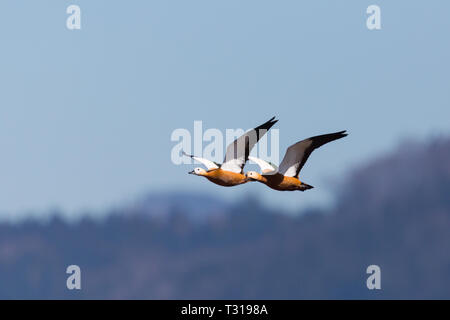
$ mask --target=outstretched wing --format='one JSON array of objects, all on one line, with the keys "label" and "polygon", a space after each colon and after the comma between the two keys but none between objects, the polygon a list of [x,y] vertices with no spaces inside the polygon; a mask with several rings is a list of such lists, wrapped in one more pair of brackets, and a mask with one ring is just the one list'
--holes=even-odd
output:
[{"label": "outstretched wing", "polygon": [[219,165],[212,161],[204,158],[202,158],[187,154],[183,151],[182,150],[182,154],[186,156],[190,157],[195,160],[203,164],[207,169],[208,170],[218,169],[219,167]]},{"label": "outstretched wing", "polygon": [[276,174],[278,171],[278,167],[277,167],[273,164],[261,159],[255,157],[249,156],[248,159],[256,163],[260,168],[263,175],[269,175]]},{"label": "outstretched wing", "polygon": [[292,145],[288,148],[279,168],[279,172],[289,177],[298,177],[298,175],[310,155],[314,150],[327,143],[347,136],[346,130],[334,133],[321,135],[309,138],[298,142]]},{"label": "outstretched wing", "polygon": [[221,167],[224,170],[230,171],[238,173],[242,173],[245,164],[251,151],[254,146],[259,140],[278,120],[273,120],[276,118],[274,117],[269,120],[263,124],[247,132],[237,139],[232,143],[228,145],[224,161]]}]

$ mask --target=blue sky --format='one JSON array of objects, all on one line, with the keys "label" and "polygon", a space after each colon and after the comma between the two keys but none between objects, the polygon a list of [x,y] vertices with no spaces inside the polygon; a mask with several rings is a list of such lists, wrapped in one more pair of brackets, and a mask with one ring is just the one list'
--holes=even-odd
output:
[{"label": "blue sky", "polygon": [[[267,203],[298,209],[310,205],[324,205],[337,180],[355,165],[392,148],[406,137],[421,139],[448,132],[450,115],[449,60],[450,2],[446,1],[239,1],[49,1],[8,1],[0,3],[0,31],[2,42],[0,66],[0,217],[22,216],[30,212],[42,213],[50,208],[61,208],[74,217],[84,209],[102,210],[155,190],[196,190],[233,199],[251,193],[263,197]],[[278,193],[258,184],[249,184],[229,189],[211,185],[203,179],[185,174],[192,166],[174,166],[170,160],[170,151],[175,144],[169,140],[175,128],[192,129],[194,120],[202,120],[204,128],[251,128],[274,115],[278,116],[282,154],[291,143],[313,135],[346,129],[351,133],[346,139],[329,145],[315,152],[302,172],[303,179],[317,188],[306,193]],[[382,30],[370,31],[366,27],[366,9],[371,3],[381,6]],[[82,30],[69,31],[66,27],[66,8],[71,4],[80,5]]]}]

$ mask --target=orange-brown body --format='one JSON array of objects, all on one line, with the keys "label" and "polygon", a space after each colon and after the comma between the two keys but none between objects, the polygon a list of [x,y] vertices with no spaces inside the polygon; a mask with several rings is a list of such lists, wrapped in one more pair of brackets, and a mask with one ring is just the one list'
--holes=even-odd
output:
[{"label": "orange-brown body", "polygon": [[276,190],[281,191],[293,191],[297,190],[304,191],[313,188],[312,186],[306,184],[301,182],[298,178],[294,177],[288,177],[278,173],[271,175],[265,175],[257,174],[251,177],[252,179],[260,182],[265,184],[269,187]]},{"label": "orange-brown body", "polygon": [[241,173],[237,173],[230,171],[223,170],[219,168],[214,170],[207,171],[201,176],[204,176],[209,180],[214,183],[223,186],[228,186],[226,187],[242,184],[248,182],[248,181],[247,177],[243,174]]}]

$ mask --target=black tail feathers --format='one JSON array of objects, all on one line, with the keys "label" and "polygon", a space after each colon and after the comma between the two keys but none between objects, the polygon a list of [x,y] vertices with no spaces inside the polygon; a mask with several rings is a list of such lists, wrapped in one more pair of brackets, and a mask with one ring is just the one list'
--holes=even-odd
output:
[{"label": "black tail feathers", "polygon": [[314,188],[313,186],[307,184],[302,182],[300,186],[300,189],[298,190],[303,191],[308,190]]}]

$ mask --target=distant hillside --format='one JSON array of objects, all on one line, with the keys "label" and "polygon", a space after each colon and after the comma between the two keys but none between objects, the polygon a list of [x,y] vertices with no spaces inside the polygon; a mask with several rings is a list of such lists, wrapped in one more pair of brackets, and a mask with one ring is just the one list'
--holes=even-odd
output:
[{"label": "distant hillside", "polygon": [[226,201],[212,195],[185,191],[167,191],[163,192],[156,192],[142,197],[130,205],[126,205],[117,210],[120,214],[144,216],[164,220],[168,218],[172,212],[181,210],[186,217],[194,222],[204,222],[221,216],[225,214],[229,211],[231,205]]},{"label": "distant hillside", "polygon": [[[170,195],[150,196],[135,207],[117,210],[103,221],[93,221],[87,218],[73,225],[56,218],[46,224],[29,221],[18,225],[0,224],[0,298],[142,298],[155,299],[188,298],[289,298],[363,298],[450,298],[450,139],[437,139],[426,145],[414,143],[405,144],[398,150],[354,170],[338,190],[336,207],[328,212],[311,212],[296,218],[266,209],[255,200],[223,205],[212,199],[201,199],[209,202],[202,214],[214,213],[220,205],[220,214],[202,224],[198,224],[185,214],[195,202],[185,206],[177,204]],[[78,264],[82,270],[82,290],[78,292],[68,291],[65,287],[66,276],[65,269],[70,264]],[[382,274],[382,291],[369,291],[366,287],[366,267],[372,264],[380,265]],[[163,223],[150,212],[161,212],[167,219]],[[193,199],[193,195],[176,194],[178,199]],[[122,210],[131,210],[136,214],[123,214]]]}]

